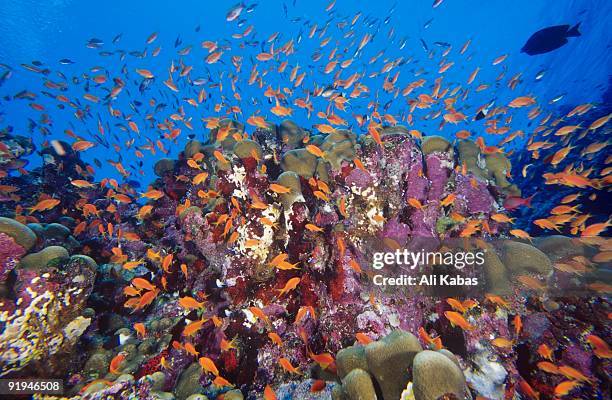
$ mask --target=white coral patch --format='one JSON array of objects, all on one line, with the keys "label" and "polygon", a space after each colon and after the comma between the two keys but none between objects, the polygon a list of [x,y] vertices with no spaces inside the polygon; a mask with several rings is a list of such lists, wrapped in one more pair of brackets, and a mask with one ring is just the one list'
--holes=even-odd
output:
[{"label": "white coral patch", "polygon": [[[237,240],[238,250],[241,254],[250,257],[255,258],[260,262],[265,262],[274,239],[274,229],[270,226],[263,224],[263,233],[260,237],[254,233],[253,220],[251,223],[238,226],[237,229],[239,236]],[[280,212],[278,208],[273,205],[269,205],[266,209],[262,211],[262,215],[273,223],[275,223],[279,220]],[[246,243],[251,240],[256,240],[258,241],[257,245],[246,246]],[[257,229],[260,228],[258,220],[257,222]]]},{"label": "white coral patch", "polygon": [[234,165],[233,168],[232,173],[228,176],[228,180],[232,183],[237,187],[234,191],[232,195],[237,198],[244,199],[248,199],[248,189],[245,183],[246,174],[246,170],[243,166]]}]

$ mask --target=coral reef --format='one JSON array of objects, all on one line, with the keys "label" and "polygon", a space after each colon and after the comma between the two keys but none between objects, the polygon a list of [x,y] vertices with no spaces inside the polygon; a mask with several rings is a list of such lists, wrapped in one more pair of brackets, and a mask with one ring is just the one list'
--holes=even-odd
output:
[{"label": "coral reef", "polygon": [[[212,126],[208,139],[189,141],[177,159],[164,158],[155,164],[156,179],[139,193],[126,183],[87,181],[65,193],[31,195],[34,200],[59,200],[63,207],[40,208],[32,199],[32,213],[15,212],[0,220],[0,256],[3,278],[0,346],[3,376],[16,376],[45,363],[49,376],[68,376],[67,395],[85,398],[233,399],[256,398],[269,386],[282,398],[388,399],[409,398],[428,400],[447,395],[462,398],[498,396],[541,378],[537,347],[546,342],[563,362],[601,379],[608,365],[592,354],[584,332],[595,327],[602,332],[607,306],[594,300],[581,304],[567,300],[536,297],[550,287],[583,288],[597,271],[585,271],[584,281],[565,278],[558,263],[594,252],[599,243],[568,243],[565,237],[537,240],[510,238],[504,202],[520,193],[507,177],[511,164],[503,155],[484,154],[479,145],[466,139],[455,143],[436,136],[424,136],[422,141],[401,125],[382,126],[379,140],[340,129],[317,135],[287,120],[279,126],[268,124],[248,134],[242,123],[225,118]],[[383,270],[387,276],[449,275],[483,282],[475,288],[397,287],[374,284],[373,254],[402,248],[450,251],[462,247],[484,251],[484,265],[455,271],[440,263],[431,262],[414,270],[391,264]],[[48,163],[63,163],[68,177],[81,163],[77,154],[51,154]],[[574,320],[580,311],[593,314],[579,323],[580,328],[561,334],[554,322]],[[57,177],[43,168],[22,179],[41,179],[40,192]]]},{"label": "coral reef", "polygon": [[[19,370],[35,371],[36,376],[46,375],[50,377],[58,376],[67,366],[67,360],[74,356],[74,349],[81,336],[91,323],[91,319],[82,313],[89,295],[93,288],[97,264],[86,256],[69,257],[65,249],[61,248],[60,260],[51,266],[51,261],[57,261],[58,257],[44,256],[37,253],[27,255],[9,272],[14,278],[3,281],[4,292],[0,302],[0,323],[2,327],[0,334],[0,363],[2,377]],[[36,256],[24,267],[23,261],[29,256]]]}]

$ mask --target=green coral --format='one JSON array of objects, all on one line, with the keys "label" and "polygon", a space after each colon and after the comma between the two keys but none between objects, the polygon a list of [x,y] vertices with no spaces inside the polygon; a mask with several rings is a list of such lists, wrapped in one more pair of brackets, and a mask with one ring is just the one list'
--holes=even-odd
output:
[{"label": "green coral", "polygon": [[504,295],[509,293],[510,289],[509,282],[506,275],[506,267],[497,254],[495,250],[492,246],[488,245],[484,250],[484,258],[483,269],[487,285],[487,292],[499,295]]},{"label": "green coral", "polygon": [[186,158],[191,158],[196,154],[200,152],[201,152],[203,145],[200,141],[196,140],[192,140],[188,141],[184,148],[184,154]]},{"label": "green coral", "polygon": [[559,235],[546,236],[548,237],[535,238],[534,241],[535,246],[549,257],[552,261],[556,261],[570,257],[577,256],[583,256],[587,254],[585,246],[580,241],[580,239]]},{"label": "green coral", "polygon": [[36,242],[37,238],[34,232],[29,228],[25,225],[15,220],[10,218],[0,217],[0,232],[12,237],[15,242],[21,246],[27,251],[31,249]]},{"label": "green coral", "polygon": [[[162,158],[155,163],[154,168],[154,172],[156,176],[161,177],[165,175],[173,172],[175,167],[175,160],[168,158]],[[192,157],[197,151],[189,156]],[[186,150],[189,144],[189,142],[186,146]],[[187,153],[187,150],[184,151]]]},{"label": "green coral", "polygon": [[423,154],[426,155],[436,152],[448,152],[452,154],[453,150],[453,147],[451,143],[443,137],[433,135],[435,136],[429,136],[424,138],[423,140],[421,149]]},{"label": "green coral", "polygon": [[486,179],[490,179],[508,195],[519,196],[521,195],[520,189],[515,185],[510,183],[507,178],[508,171],[511,171],[511,164],[508,158],[504,154],[498,153],[494,153],[483,156],[478,145],[474,141],[468,140],[460,140],[458,144],[459,161],[461,165],[465,165],[468,171],[481,178]]},{"label": "green coral", "polygon": [[362,369],[353,369],[342,381],[342,387],[344,392],[349,399],[354,400],[367,400],[376,399],[376,392],[370,374]]},{"label": "green coral", "polygon": [[356,154],[355,150],[357,141],[356,135],[348,130],[338,130],[328,135],[315,135],[310,139],[310,144],[317,146],[324,152],[325,156],[322,158],[315,155],[303,148],[296,149],[285,152],[281,161],[281,166],[284,171],[293,171],[305,179],[309,179],[314,176],[323,181],[329,182],[329,169],[338,170],[341,166],[343,161],[350,161],[354,159]]},{"label": "green coral", "polygon": [[552,271],[552,264],[547,255],[537,248],[529,244],[510,240],[502,242],[501,253],[501,260],[509,271],[514,275],[518,275],[531,272],[545,275]]},{"label": "green coral", "polygon": [[282,143],[292,148],[301,145],[303,140],[307,135],[306,131],[292,121],[290,120],[283,120],[279,128],[279,132]]},{"label": "green coral", "polygon": [[306,179],[309,179],[314,176],[317,169],[318,162],[318,158],[305,149],[294,149],[284,153],[281,162],[281,166],[285,172],[291,171]]},{"label": "green coral", "polygon": [[339,351],[336,357],[337,373],[342,382],[342,390],[337,392],[338,399],[345,398],[352,400],[370,398],[375,397],[360,397],[359,391],[355,389],[360,387],[367,391],[370,385],[380,388],[384,400],[391,399],[398,399],[406,386],[410,377],[410,368],[415,355],[423,350],[416,336],[401,330],[395,330],[380,340],[364,346],[358,345],[352,346]]},{"label": "green coral", "polygon": [[380,138],[382,138],[390,136],[410,136],[410,131],[405,127],[401,125],[397,125],[393,126],[388,126],[384,128]]},{"label": "green coral", "polygon": [[255,154],[257,159],[262,159],[263,155],[263,151],[260,145],[256,142],[252,140],[247,139],[236,143],[233,148],[233,153],[238,157],[242,159],[253,157],[253,154]]},{"label": "green coral", "polygon": [[348,130],[337,130],[325,137],[320,147],[325,153],[325,160],[329,162],[334,170],[338,170],[341,166],[342,161],[352,161],[355,157],[356,135]]},{"label": "green coral", "polygon": [[37,269],[46,267],[51,261],[58,259],[65,258],[69,258],[69,253],[64,247],[60,246],[49,246],[38,252],[29,254],[22,258],[19,264],[19,268],[32,269]]},{"label": "green coral", "polygon": [[516,193],[516,189],[511,187],[512,186],[508,180],[507,175],[511,170],[511,164],[508,158],[504,155],[500,153],[494,153],[486,155],[485,160],[486,167],[488,171],[490,178],[493,178],[497,186],[498,186],[506,191],[508,190],[512,191],[512,195]]},{"label": "green coral", "polygon": [[442,235],[448,231],[448,229],[458,224],[452,218],[445,216],[441,216],[436,222],[436,232],[440,235]]},{"label": "green coral", "polygon": [[418,338],[410,333],[399,330],[395,330],[381,340],[367,344],[365,351],[369,370],[380,386],[384,399],[399,399],[404,388],[405,388],[410,376],[409,369],[416,354],[422,350]]},{"label": "green coral", "polygon": [[350,346],[339,351],[336,356],[337,373],[338,377],[342,379],[351,371],[358,368],[360,369],[367,370],[367,363],[365,355],[365,347],[356,345],[357,346]]},{"label": "green coral", "polygon": [[200,377],[202,373],[202,368],[196,361],[187,367],[181,374],[176,385],[174,394],[178,400],[186,400],[190,395],[201,393],[204,391],[204,387],[200,383]]},{"label": "green coral", "polygon": [[429,350],[424,350],[415,356],[412,368],[414,397],[418,400],[436,400],[447,394],[452,394],[458,398],[462,399],[466,398],[466,387],[464,374],[458,365],[447,354]]},{"label": "green coral", "polygon": [[244,397],[241,391],[237,389],[234,389],[224,393],[223,398],[225,400],[242,400],[245,398]]},{"label": "green coral", "polygon": [[283,206],[284,210],[288,211],[294,203],[302,198],[302,192],[300,178],[296,173],[291,171],[287,171],[278,176],[277,182],[281,185],[291,189],[289,193],[280,194],[281,202]]},{"label": "green coral", "polygon": [[470,140],[460,140],[457,145],[460,164],[465,166],[468,171],[481,178],[486,179],[488,178],[488,173],[485,167],[484,161],[481,157],[479,148],[477,144]]}]

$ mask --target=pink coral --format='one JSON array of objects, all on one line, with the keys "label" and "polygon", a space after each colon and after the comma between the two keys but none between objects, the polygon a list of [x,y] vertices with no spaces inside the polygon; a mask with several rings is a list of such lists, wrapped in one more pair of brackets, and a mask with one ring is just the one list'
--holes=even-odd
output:
[{"label": "pink coral", "polygon": [[0,233],[0,282],[4,282],[7,278],[9,273],[15,268],[20,259],[25,253],[24,248],[15,242],[12,237],[9,236],[4,233]]}]

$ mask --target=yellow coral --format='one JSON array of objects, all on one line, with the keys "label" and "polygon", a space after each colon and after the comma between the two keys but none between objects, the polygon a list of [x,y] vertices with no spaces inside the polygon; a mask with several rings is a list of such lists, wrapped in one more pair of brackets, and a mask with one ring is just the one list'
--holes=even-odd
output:
[{"label": "yellow coral", "polygon": [[76,293],[74,289],[66,293],[55,294],[49,291],[40,294],[28,289],[33,298],[28,306],[24,309],[19,309],[12,313],[5,311],[0,313],[0,323],[5,327],[0,335],[0,376],[4,376],[12,372],[20,370],[34,360],[38,360],[56,353],[63,347],[74,345],[78,339],[89,325],[91,319],[78,317],[66,324],[60,317],[61,312],[70,302],[70,297]]}]

